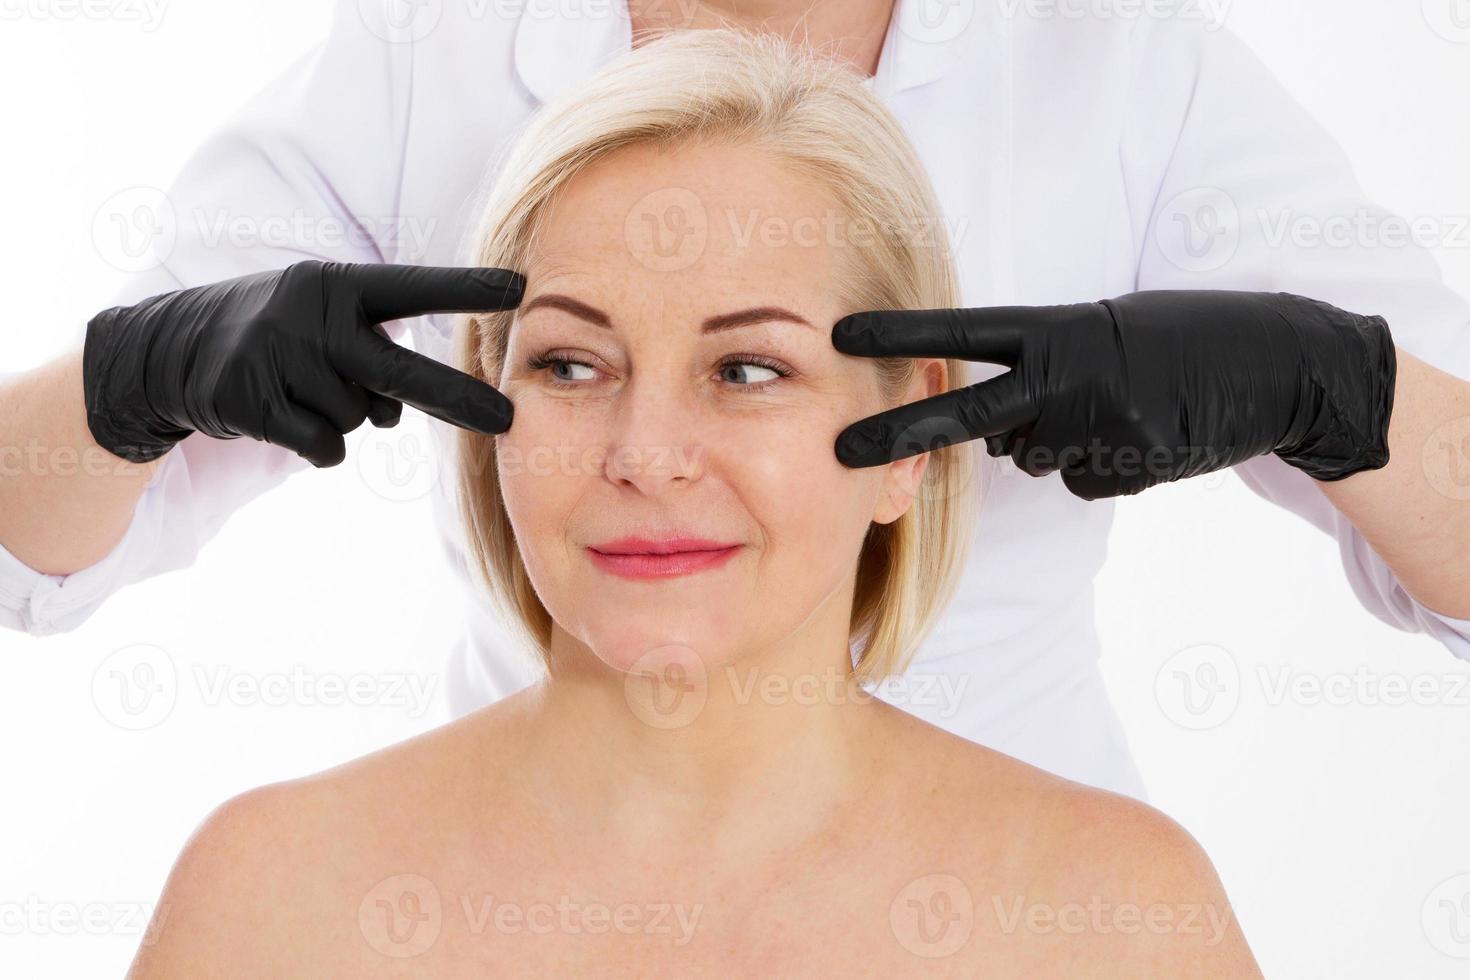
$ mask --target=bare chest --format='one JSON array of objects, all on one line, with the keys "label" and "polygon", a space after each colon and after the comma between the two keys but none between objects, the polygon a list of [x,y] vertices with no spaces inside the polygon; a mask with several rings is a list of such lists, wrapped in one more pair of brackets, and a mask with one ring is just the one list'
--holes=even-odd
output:
[{"label": "bare chest", "polygon": [[385,874],[362,889],[350,929],[333,930],[351,949],[322,950],[319,975],[368,976],[559,976],[720,978],[745,975],[861,977],[1011,975],[1022,951],[996,930],[981,901],[994,886],[930,854],[922,856],[879,848],[875,853],[839,852],[793,854],[783,861],[750,860],[746,868],[722,858],[675,867],[638,862],[568,861],[565,854],[439,867],[430,872]]}]

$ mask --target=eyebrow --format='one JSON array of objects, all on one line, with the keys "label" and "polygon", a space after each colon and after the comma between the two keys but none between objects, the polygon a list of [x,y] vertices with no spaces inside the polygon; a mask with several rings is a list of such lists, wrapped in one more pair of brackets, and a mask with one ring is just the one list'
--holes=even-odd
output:
[{"label": "eyebrow", "polygon": [[[707,317],[701,324],[701,333],[713,333],[766,322],[778,321],[791,322],[816,329],[810,321],[796,313],[781,307],[767,305]],[[539,295],[519,308],[522,315],[541,307],[555,308],[571,314],[602,328],[611,329],[613,325],[607,313],[564,294],[547,293]]]}]

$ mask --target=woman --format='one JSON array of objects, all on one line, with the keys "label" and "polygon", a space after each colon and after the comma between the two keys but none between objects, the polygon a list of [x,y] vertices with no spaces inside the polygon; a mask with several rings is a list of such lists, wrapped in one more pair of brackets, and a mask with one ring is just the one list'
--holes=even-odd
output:
[{"label": "woman", "polygon": [[505,392],[516,408],[509,432],[461,439],[460,501],[473,554],[491,594],[544,658],[540,683],[451,724],[324,773],[251,791],[220,806],[187,844],[165,888],[155,941],[141,950],[132,975],[911,975],[1259,976],[1211,863],[1186,831],[1144,803],[1070,782],[952,735],[868,695],[872,683],[901,671],[953,589],[970,518],[966,450],[944,447],[882,467],[848,470],[832,456],[833,436],[851,420],[958,384],[957,364],[936,357],[880,361],[842,355],[830,345],[830,324],[856,309],[952,307],[955,276],[930,187],[901,131],[856,76],[773,38],[721,30],[674,33],[639,48],[539,115],[498,170],[474,242],[477,263],[525,271],[527,292],[517,311],[466,318],[457,340],[461,367]]}]

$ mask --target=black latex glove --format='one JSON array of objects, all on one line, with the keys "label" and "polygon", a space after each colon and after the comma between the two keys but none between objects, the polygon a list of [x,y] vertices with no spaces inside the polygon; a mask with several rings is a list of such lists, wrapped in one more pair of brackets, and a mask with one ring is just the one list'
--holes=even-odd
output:
[{"label": "black latex glove", "polygon": [[1271,452],[1318,480],[1331,481],[1385,465],[1396,368],[1395,348],[1386,322],[1292,294],[1220,291],[1146,291],[1096,303],[1043,307],[864,312],[841,318],[832,329],[832,343],[843,353],[866,356],[950,357],[1008,365],[1007,374],[859,420],[841,432],[834,447],[839,461],[850,467],[877,465],[969,439],[985,438],[990,456],[1008,455],[1031,476],[1060,470],[1067,489],[1084,500],[1135,493],[1154,485],[1226,467]]},{"label": "black latex glove", "polygon": [[502,269],[302,262],[285,268],[156,296],[132,306],[107,309],[88,322],[82,358],[88,426],[100,446],[133,463],[154,460],[194,430],[222,440],[246,436],[289,448],[319,467],[336,465],[346,456],[343,436],[369,418],[379,427],[396,425],[404,402],[449,423],[492,435],[508,430],[514,412],[508,399],[491,386],[435,360],[394,344],[375,324],[429,313],[498,311],[519,305],[525,277]]}]

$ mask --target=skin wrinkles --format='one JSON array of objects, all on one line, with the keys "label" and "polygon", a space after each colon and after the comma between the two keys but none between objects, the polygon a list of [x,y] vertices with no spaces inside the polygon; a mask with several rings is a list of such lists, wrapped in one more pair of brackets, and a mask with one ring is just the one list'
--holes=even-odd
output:
[{"label": "skin wrinkles", "polygon": [[[852,374],[833,370],[843,356],[830,347],[829,335],[797,310],[770,303],[724,314],[713,314],[687,330],[700,332],[699,351],[687,365],[691,384],[707,377],[711,386],[730,389],[723,394],[731,410],[740,411],[744,400],[760,400],[763,411],[787,405],[796,409],[802,396],[833,397],[852,388]],[[546,292],[527,300],[515,322],[500,386],[519,380],[542,385],[544,395],[574,400],[611,398],[619,374],[626,374],[630,381],[638,376],[638,365],[630,364],[619,326],[585,301],[562,292]],[[557,388],[550,383],[553,367],[533,369],[526,362],[532,356],[586,363],[599,377],[587,377],[588,367],[574,366],[574,377],[561,379],[577,388]],[[746,382],[727,380],[722,372],[739,365],[750,373]],[[771,359],[775,365],[760,364],[761,359]],[[587,311],[585,316],[571,311],[579,308]]]},{"label": "skin wrinkles", "polygon": [[[523,264],[528,286],[511,328],[498,388],[516,403],[516,425],[496,439],[502,449],[564,448],[570,458],[598,460],[597,472],[501,473],[505,504],[521,541],[528,573],[559,628],[557,637],[584,664],[589,656],[623,669],[649,648],[671,641],[696,644],[712,669],[753,655],[789,670],[821,672],[811,661],[840,663],[846,655],[848,610],[859,550],[870,522],[895,520],[908,505],[901,487],[922,469],[879,467],[870,472],[842,467],[831,448],[838,432],[857,418],[882,408],[873,361],[840,353],[830,343],[830,325],[851,310],[840,295],[839,250],[827,242],[741,240],[727,223],[711,219],[703,249],[686,267],[667,272],[641,262],[622,232],[641,201],[661,187],[678,185],[696,193],[710,214],[756,215],[790,223],[837,207],[832,194],[761,149],[692,145],[675,150],[635,147],[615,152],[567,183],[547,208],[536,246]],[[584,548],[634,528],[676,526],[747,547],[721,568],[648,587],[592,567]],[[526,361],[542,356],[585,363],[560,367],[561,387],[551,367],[531,368]],[[939,373],[921,377],[910,397],[942,382],[942,361],[932,360]],[[743,357],[769,358],[791,376],[782,378]]]}]

